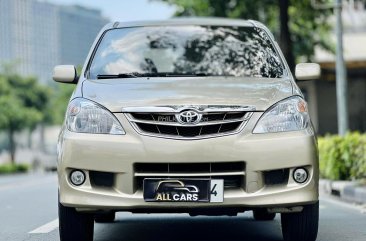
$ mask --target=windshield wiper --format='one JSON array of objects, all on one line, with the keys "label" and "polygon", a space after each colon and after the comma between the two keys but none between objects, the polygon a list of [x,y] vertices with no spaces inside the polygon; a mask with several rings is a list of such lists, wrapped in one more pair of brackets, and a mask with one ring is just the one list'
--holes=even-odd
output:
[{"label": "windshield wiper", "polygon": [[103,74],[97,75],[97,79],[108,79],[125,78],[135,78],[142,77],[139,74],[135,73],[123,73],[119,74],[114,74],[110,75],[106,74],[106,75]]},{"label": "windshield wiper", "polygon": [[168,72],[148,73],[141,73],[133,72],[131,73],[122,73],[114,75],[97,75],[97,78],[100,79],[106,79],[125,78],[130,78],[149,77],[191,77],[210,76],[214,76],[209,74],[208,74],[200,72],[201,73],[180,73]]},{"label": "windshield wiper", "polygon": [[169,77],[191,77],[208,76],[208,74],[204,73],[166,73],[166,76]]}]

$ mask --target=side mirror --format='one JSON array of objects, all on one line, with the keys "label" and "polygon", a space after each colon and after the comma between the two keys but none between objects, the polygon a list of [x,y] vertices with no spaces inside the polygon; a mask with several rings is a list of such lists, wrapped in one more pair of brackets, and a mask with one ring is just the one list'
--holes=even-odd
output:
[{"label": "side mirror", "polygon": [[297,80],[301,81],[308,80],[312,80],[320,78],[321,73],[321,69],[319,64],[313,63],[299,63],[301,64],[297,64],[295,70],[295,76]]},{"label": "side mirror", "polygon": [[76,84],[78,80],[77,73],[75,66],[71,65],[57,65],[59,66],[55,66],[53,72],[53,80],[57,82],[64,83]]}]

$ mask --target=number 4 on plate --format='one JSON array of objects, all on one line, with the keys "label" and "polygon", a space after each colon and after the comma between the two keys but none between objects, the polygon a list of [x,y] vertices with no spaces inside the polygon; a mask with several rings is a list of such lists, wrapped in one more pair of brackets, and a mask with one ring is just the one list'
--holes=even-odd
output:
[{"label": "number 4 on plate", "polygon": [[224,198],[224,181],[222,180],[211,180],[210,189],[210,202],[223,202]]}]

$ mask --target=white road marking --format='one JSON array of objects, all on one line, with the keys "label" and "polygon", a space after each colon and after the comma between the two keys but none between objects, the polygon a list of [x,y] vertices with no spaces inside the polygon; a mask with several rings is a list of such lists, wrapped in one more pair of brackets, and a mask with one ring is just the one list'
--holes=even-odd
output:
[{"label": "white road marking", "polygon": [[48,233],[58,228],[59,224],[59,220],[57,219],[56,219],[52,221],[29,232],[31,234],[41,234]]}]

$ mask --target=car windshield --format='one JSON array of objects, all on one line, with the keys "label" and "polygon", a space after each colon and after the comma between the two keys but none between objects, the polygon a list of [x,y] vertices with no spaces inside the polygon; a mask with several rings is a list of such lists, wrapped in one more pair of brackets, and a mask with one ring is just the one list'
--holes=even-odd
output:
[{"label": "car windshield", "polygon": [[285,73],[284,66],[269,37],[263,29],[254,27],[210,26],[153,26],[149,27],[138,27],[114,29],[106,32],[96,51],[89,69],[89,78],[138,77],[143,76],[147,77],[168,76],[240,76],[274,78],[282,77]]}]

